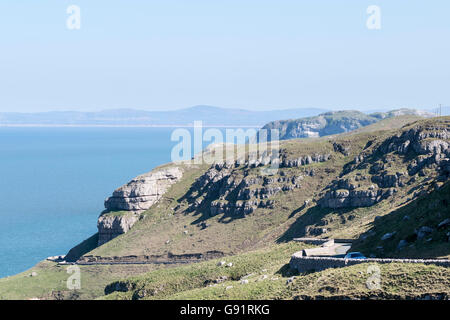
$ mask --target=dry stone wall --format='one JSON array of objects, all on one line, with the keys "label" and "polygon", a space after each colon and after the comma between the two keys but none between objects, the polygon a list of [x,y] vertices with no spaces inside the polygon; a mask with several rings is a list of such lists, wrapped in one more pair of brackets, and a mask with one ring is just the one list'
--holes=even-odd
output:
[{"label": "dry stone wall", "polygon": [[450,260],[440,259],[380,259],[376,258],[362,259],[349,259],[329,257],[307,257],[303,256],[302,252],[297,252],[292,256],[289,264],[292,269],[296,269],[300,272],[321,271],[330,268],[339,268],[364,263],[377,263],[381,264],[392,263],[412,263],[431,264],[444,267],[450,267]]}]

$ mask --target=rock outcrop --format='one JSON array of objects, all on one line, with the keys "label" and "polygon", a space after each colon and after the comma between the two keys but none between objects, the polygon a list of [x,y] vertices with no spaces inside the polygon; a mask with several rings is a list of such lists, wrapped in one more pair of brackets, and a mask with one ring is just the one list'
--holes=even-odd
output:
[{"label": "rock outcrop", "polygon": [[[194,211],[202,207],[210,212],[210,216],[214,216],[219,214],[236,215],[244,215],[253,213],[258,208],[272,208],[274,203],[271,198],[280,192],[287,192],[300,187],[304,172],[294,175],[291,174],[287,175],[280,169],[278,174],[273,176],[266,176],[257,174],[244,164],[242,166],[238,163],[232,164],[214,164],[201,176],[196,181],[191,189],[189,196],[190,210]],[[285,161],[296,161],[294,166],[298,166],[298,159]]]},{"label": "rock outcrop", "polygon": [[125,185],[115,190],[112,196],[105,201],[105,211],[99,218],[97,223],[98,233],[98,245],[102,245],[121,234],[125,233],[139,220],[141,212],[147,210],[161,198],[168,189],[182,177],[183,173],[179,167],[171,167],[157,170],[138,176]]},{"label": "rock outcrop", "polygon": [[115,190],[112,196],[105,201],[105,207],[107,211],[131,211],[140,212],[149,209],[154,203],[158,201],[171,185],[177,182],[182,177],[183,173],[181,169],[177,167],[171,167],[164,169],[150,172],[146,174],[138,176],[125,185]]},{"label": "rock outcrop", "polygon": [[299,167],[310,164],[315,163],[325,162],[331,159],[331,155],[329,154],[314,154],[312,155],[305,155],[307,156],[291,159],[289,159],[285,156],[281,158],[280,166],[290,168],[295,167]]},{"label": "rock outcrop", "polygon": [[289,120],[276,121],[266,124],[258,134],[259,140],[271,140],[270,130],[275,129],[279,129],[279,139],[284,140],[298,138],[302,138],[319,137],[347,132],[366,126],[387,118],[405,115],[414,115],[424,117],[429,117],[434,116],[430,113],[409,109],[400,109],[384,113],[381,112],[368,115],[358,111],[344,111],[328,112],[312,117]]},{"label": "rock outcrop", "polygon": [[327,192],[324,196],[319,202],[320,206],[324,208],[332,208],[334,209],[350,207],[366,207],[371,206],[393,194],[395,191],[395,189],[383,190],[384,189],[372,190],[354,190],[350,191],[345,189],[339,190],[332,190]]},{"label": "rock outcrop", "polygon": [[98,234],[98,244],[99,246],[111,240],[121,234],[125,233],[130,230],[133,225],[139,220],[139,215],[131,212],[126,214],[120,215],[111,215],[105,214],[100,216],[97,222]]},{"label": "rock outcrop", "polygon": [[[395,194],[399,188],[404,188],[407,184],[412,185],[418,180],[415,175],[431,177],[436,177],[438,181],[444,182],[450,178],[450,133],[446,122],[423,121],[420,125],[412,125],[403,129],[396,134],[372,146],[373,141],[351,162],[346,165],[339,179],[335,180],[328,186],[319,203],[323,208],[329,208],[364,207],[371,206]],[[414,192],[414,197],[420,196],[427,193],[426,189],[416,185]],[[345,148],[335,145],[335,151],[341,152]]]},{"label": "rock outcrop", "polygon": [[[271,165],[273,166],[276,165],[283,168],[292,168],[299,167],[315,163],[319,163],[329,161],[332,157],[330,153],[320,154],[316,153],[309,155],[302,156],[293,158],[288,156],[283,152],[286,150],[280,150],[280,155],[276,156],[271,154],[257,157],[256,156],[252,157],[253,159],[244,158],[240,158],[234,161],[234,167],[243,166],[249,168],[253,168]],[[226,166],[232,166],[232,163],[227,163]],[[224,166],[224,163],[220,164]]]}]

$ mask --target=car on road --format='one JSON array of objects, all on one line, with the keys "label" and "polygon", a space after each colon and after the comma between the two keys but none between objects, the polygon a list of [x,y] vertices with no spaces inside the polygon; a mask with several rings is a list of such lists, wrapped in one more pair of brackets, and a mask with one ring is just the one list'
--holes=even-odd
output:
[{"label": "car on road", "polygon": [[367,259],[364,255],[359,252],[349,252],[351,253],[347,253],[344,258],[347,259]]}]

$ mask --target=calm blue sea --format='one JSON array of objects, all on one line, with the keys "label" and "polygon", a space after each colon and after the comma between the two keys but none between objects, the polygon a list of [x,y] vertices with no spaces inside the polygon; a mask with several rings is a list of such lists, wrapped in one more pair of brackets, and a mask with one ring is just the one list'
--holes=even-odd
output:
[{"label": "calm blue sea", "polygon": [[72,247],[96,232],[96,220],[103,208],[103,201],[116,188],[138,175],[149,171],[156,166],[170,161],[171,148],[177,143],[170,140],[172,129],[168,128],[0,128],[0,277],[11,275],[24,271],[46,257],[66,253]]}]

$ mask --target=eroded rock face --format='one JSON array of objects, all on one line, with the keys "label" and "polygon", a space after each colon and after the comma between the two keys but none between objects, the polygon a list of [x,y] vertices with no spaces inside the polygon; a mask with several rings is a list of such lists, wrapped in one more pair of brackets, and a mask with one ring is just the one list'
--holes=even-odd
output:
[{"label": "eroded rock face", "polygon": [[[380,120],[379,118],[361,113],[357,111],[339,111],[335,112],[328,112],[314,117],[304,118],[293,120],[284,120],[271,122],[265,125],[259,133],[260,134],[266,130],[275,129],[279,129],[279,138],[282,140],[297,138],[302,138],[319,137],[327,135],[336,134],[351,131],[376,122]],[[267,139],[271,139],[269,132]]]},{"label": "eroded rock face", "polygon": [[404,154],[411,150],[412,150],[418,154],[434,154],[449,153],[449,144],[448,140],[450,139],[450,132],[447,131],[447,128],[419,127],[416,127],[404,132],[400,135],[391,137],[382,144],[379,149],[382,153],[388,153],[394,151],[400,154]]},{"label": "eroded rock face", "polygon": [[312,154],[314,155],[309,155],[302,157],[301,157],[294,159],[287,159],[286,157],[282,157],[281,159],[280,166],[290,168],[295,167],[299,167],[310,164],[324,162],[330,160],[331,156],[330,154]]},{"label": "eroded rock face", "polygon": [[[415,175],[428,176],[427,171],[442,182],[450,179],[450,134],[448,130],[448,123],[437,123],[429,122],[403,131],[385,140],[373,149],[368,149],[364,151],[345,167],[340,178],[334,181],[327,187],[327,191],[319,202],[323,208],[365,207],[373,205],[395,194],[399,188],[403,188],[416,181]],[[415,198],[428,192],[423,188],[416,188],[419,190],[413,193]],[[335,151],[343,149],[335,146]],[[398,167],[391,166],[394,162]],[[369,176],[365,173],[368,168]],[[369,181],[374,184],[369,186]]]},{"label": "eroded rock face", "polygon": [[407,178],[407,174],[405,173],[399,172],[396,174],[385,174],[372,176],[372,182],[376,183],[380,188],[402,187],[403,187],[406,182]]},{"label": "eroded rock face", "polygon": [[[325,162],[331,160],[331,153],[321,154],[316,153],[309,155],[301,156],[297,158],[292,158],[286,155],[282,149],[278,157],[272,154],[256,157],[256,156],[252,159],[246,159],[240,158],[235,161],[233,166],[243,166],[249,168],[254,168],[269,165],[277,165],[282,168],[291,168],[300,167],[311,164]],[[233,164],[227,163],[229,164],[219,164],[228,168],[232,168]]]},{"label": "eroded rock face", "polygon": [[[177,182],[182,177],[183,173],[181,169],[177,167],[172,167],[154,171],[138,176],[125,185],[115,190],[112,196],[105,201],[105,212],[98,218],[97,226],[99,235],[98,244],[99,246],[111,240],[121,234],[128,232],[131,227],[139,220],[141,212],[147,210],[161,198],[171,185]],[[118,211],[129,211],[115,214]]]},{"label": "eroded rock face", "polygon": [[235,215],[245,215],[253,213],[258,208],[273,208],[274,201],[270,199],[275,195],[281,192],[287,192],[301,187],[300,183],[303,179],[303,175],[285,175],[281,170],[277,176],[249,175],[250,172],[236,164],[230,164],[222,163],[213,165],[201,176],[195,182],[189,196],[190,210],[194,211],[202,207],[209,212],[211,217],[220,214]]},{"label": "eroded rock face", "polygon": [[105,201],[105,207],[107,211],[134,211],[139,212],[149,209],[154,203],[158,201],[171,185],[177,182],[182,176],[182,170],[177,167],[172,167],[156,171],[153,171],[135,178],[125,185],[115,190],[112,196]]},{"label": "eroded rock face", "polygon": [[99,246],[111,240],[121,234],[125,233],[130,230],[133,225],[139,220],[139,215],[134,213],[130,213],[122,215],[117,216],[105,214],[100,216],[97,223],[97,226],[99,234],[98,243]]},{"label": "eroded rock face", "polygon": [[396,191],[392,189],[388,190],[377,189],[379,190],[353,190],[351,191],[344,189],[340,190],[334,190],[328,191],[320,201],[321,207],[326,208],[331,208],[335,209],[349,207],[366,207],[371,206],[382,200],[386,198]]}]

